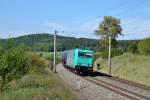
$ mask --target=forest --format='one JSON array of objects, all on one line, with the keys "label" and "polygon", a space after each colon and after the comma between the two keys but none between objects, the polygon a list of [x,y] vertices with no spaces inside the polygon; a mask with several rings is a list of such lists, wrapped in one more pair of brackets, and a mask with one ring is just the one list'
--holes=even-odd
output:
[{"label": "forest", "polygon": [[[25,45],[34,51],[38,51],[51,52],[53,51],[53,36],[52,34],[44,33],[40,33],[36,34],[32,34],[18,37],[13,38],[9,38],[13,40],[16,46],[21,45],[19,44],[23,44]],[[87,49],[91,49],[97,51],[103,51],[102,44],[102,40],[100,39],[95,39],[81,38],[69,37],[63,36],[59,36],[58,34],[57,39],[57,51],[62,51],[75,48]],[[119,40],[117,43],[117,48],[119,48],[124,51],[127,51],[129,45],[133,43],[139,41],[137,40]],[[0,39],[0,43],[5,46],[7,43],[7,42],[9,39]]]}]

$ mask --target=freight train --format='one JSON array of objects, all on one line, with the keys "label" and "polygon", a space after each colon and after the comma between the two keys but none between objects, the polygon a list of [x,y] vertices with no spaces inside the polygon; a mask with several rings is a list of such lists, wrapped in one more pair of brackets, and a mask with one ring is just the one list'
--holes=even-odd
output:
[{"label": "freight train", "polygon": [[93,62],[94,60],[93,55],[93,51],[91,50],[75,49],[71,49],[73,50],[67,50],[63,52],[63,59],[62,61],[65,66],[70,69],[74,71],[79,74],[82,73],[92,72],[93,70]]}]

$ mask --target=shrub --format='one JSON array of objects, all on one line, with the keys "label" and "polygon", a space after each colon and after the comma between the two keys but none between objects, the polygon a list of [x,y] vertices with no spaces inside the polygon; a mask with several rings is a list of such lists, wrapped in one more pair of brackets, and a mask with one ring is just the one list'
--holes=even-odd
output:
[{"label": "shrub", "polygon": [[7,48],[6,49],[2,48],[1,49],[2,53],[1,51],[0,58],[0,78],[1,76],[0,84],[0,88],[1,92],[5,89],[8,83],[13,80],[20,78],[25,74],[26,74],[28,70],[28,66],[26,52],[26,48],[25,50],[24,46],[21,46],[15,47],[12,40],[9,40],[7,46],[6,46]]},{"label": "shrub", "polygon": [[138,47],[139,53],[147,55],[150,55],[150,38],[146,39],[145,39],[141,41],[138,43]]},{"label": "shrub", "polygon": [[121,49],[117,49],[113,48],[111,51],[111,57],[118,56],[123,54],[123,51]]},{"label": "shrub", "polygon": [[28,63],[30,67],[29,70],[30,68],[30,73],[33,73],[31,72],[36,73],[47,74],[46,69],[48,69],[49,67],[49,70],[51,66],[49,65],[53,63],[52,62],[44,59],[45,58],[39,57],[41,56],[34,53],[29,52],[31,53],[27,54],[29,55],[28,58]]},{"label": "shrub", "polygon": [[129,52],[134,53],[138,53],[137,43],[133,43],[129,45],[128,50]]},{"label": "shrub", "polygon": [[[97,53],[95,53],[94,58],[95,56],[95,60],[100,57],[104,58],[104,59],[108,58],[108,50],[105,50],[105,51]],[[123,51],[121,49],[117,49],[113,48],[111,50],[111,57],[118,56],[123,54]]]},{"label": "shrub", "polygon": [[101,57],[101,52],[98,52],[94,53],[94,61],[100,57]]},{"label": "shrub", "polygon": [[[56,57],[56,62],[57,64],[61,62],[62,61],[62,57],[61,56],[57,54]],[[52,55],[54,54],[50,55],[46,57],[43,57],[46,59],[50,61],[54,61],[53,60],[54,55]]]},{"label": "shrub", "polygon": [[43,55],[43,53],[40,53],[39,56],[42,57]]},{"label": "shrub", "polygon": [[105,59],[108,58],[108,51],[106,50],[102,52],[101,52],[100,56]]}]

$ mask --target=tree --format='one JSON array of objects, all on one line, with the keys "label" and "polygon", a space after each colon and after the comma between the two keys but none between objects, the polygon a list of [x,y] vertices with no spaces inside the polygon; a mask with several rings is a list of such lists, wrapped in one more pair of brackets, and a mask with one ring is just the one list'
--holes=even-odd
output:
[{"label": "tree", "polygon": [[105,16],[103,22],[102,20],[102,24],[101,22],[98,28],[95,32],[96,35],[100,35],[103,39],[109,39],[109,65],[110,71],[109,69],[109,74],[111,74],[111,41],[112,39],[116,39],[116,37],[119,37],[117,36],[122,34],[121,31],[122,33],[122,28],[120,24],[120,20],[114,17],[110,16]]},{"label": "tree", "polygon": [[110,16],[105,16],[103,22],[102,20],[102,24],[101,22],[98,28],[95,32],[96,35],[100,35],[103,39],[106,38],[108,39],[109,36],[113,37],[111,38],[113,39],[117,37],[119,36],[117,35],[122,35],[121,31],[122,33],[122,29],[121,25],[120,20],[114,17]]},{"label": "tree", "polygon": [[[109,47],[109,43],[108,39],[109,41],[108,36],[106,39],[105,37],[102,41],[102,47],[106,49],[107,48]],[[114,38],[115,39],[111,39],[111,42],[112,48],[116,48],[118,43],[117,44],[117,40]]]},{"label": "tree", "polygon": [[27,57],[26,50],[24,47],[25,46],[22,46],[14,47],[14,45],[12,41],[13,40],[9,40],[7,45],[5,49],[4,48],[0,50],[2,51],[4,51],[0,53],[0,91],[2,92],[6,87],[9,82],[15,79],[21,78],[23,75],[27,73],[28,69]]}]

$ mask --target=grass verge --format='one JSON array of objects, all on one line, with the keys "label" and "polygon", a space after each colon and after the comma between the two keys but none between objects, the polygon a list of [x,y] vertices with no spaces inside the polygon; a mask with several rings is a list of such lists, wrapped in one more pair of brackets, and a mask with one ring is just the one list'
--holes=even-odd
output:
[{"label": "grass verge", "polygon": [[[148,85],[150,86],[150,73],[149,75],[150,67],[150,57],[148,56],[139,55],[131,54],[127,53],[129,54],[120,55],[122,56],[117,56],[112,58],[112,74],[115,76],[117,76],[121,78],[137,82]],[[108,73],[108,69],[109,70],[107,62],[109,62],[105,59],[102,59],[100,58],[96,60],[94,66],[96,67],[97,64],[100,64],[100,71],[107,73]]]},{"label": "grass verge", "polygon": [[31,54],[31,56],[29,60],[30,66],[28,74],[24,76],[20,79],[10,82],[9,86],[5,91],[0,94],[0,100],[77,100],[77,98],[72,94],[71,94],[69,90],[65,88],[65,87],[58,77],[51,72],[50,68],[49,61],[48,62],[38,56]]}]

